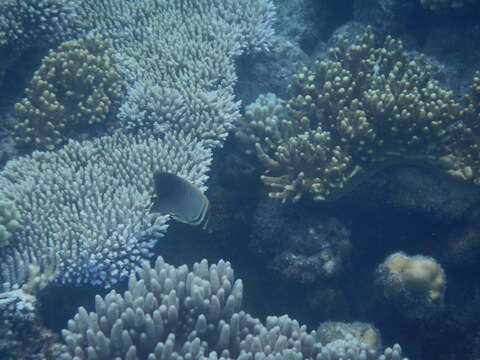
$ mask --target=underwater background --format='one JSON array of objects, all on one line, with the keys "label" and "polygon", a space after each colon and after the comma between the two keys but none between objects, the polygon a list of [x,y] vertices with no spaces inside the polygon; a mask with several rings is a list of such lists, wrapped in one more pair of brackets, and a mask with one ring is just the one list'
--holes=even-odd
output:
[{"label": "underwater background", "polygon": [[3,0],[0,4],[0,359],[188,359],[448,360],[480,359],[480,7],[477,0]]}]

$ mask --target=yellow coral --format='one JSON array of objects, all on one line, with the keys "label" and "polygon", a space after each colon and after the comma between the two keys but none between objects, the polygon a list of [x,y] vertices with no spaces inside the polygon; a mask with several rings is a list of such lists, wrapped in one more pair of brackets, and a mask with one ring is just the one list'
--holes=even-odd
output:
[{"label": "yellow coral", "polygon": [[[304,67],[289,86],[290,98],[286,101],[276,99],[271,95],[261,97],[253,104],[246,108],[246,121],[241,123],[238,133],[239,139],[254,147],[258,157],[267,170],[261,179],[271,190],[268,196],[295,201],[301,198],[302,194],[309,193],[314,200],[331,200],[347,192],[363,180],[367,171],[387,164],[403,162],[427,163],[446,167],[446,172],[480,183],[480,163],[477,144],[471,144],[468,155],[455,151],[455,147],[464,149],[463,142],[448,140],[462,137],[472,141],[471,130],[467,127],[457,123],[462,113],[461,104],[455,100],[452,92],[444,89],[431,77],[431,66],[423,55],[404,52],[402,42],[386,36],[382,46],[376,46],[373,30],[369,29],[352,43],[345,38],[338,38],[338,46],[331,49],[326,60],[318,61],[310,68]],[[474,81],[471,102],[478,103],[474,90],[478,87]],[[470,113],[475,117],[480,113],[472,104]]]},{"label": "yellow coral", "polygon": [[396,273],[399,277],[405,289],[414,293],[426,293],[432,302],[437,302],[442,299],[445,289],[445,275],[441,267],[433,258],[418,256],[409,257],[402,253],[397,253],[387,258],[386,265],[390,271]]},{"label": "yellow coral", "polygon": [[18,144],[37,148],[50,150],[63,143],[70,132],[74,130],[83,131],[86,126],[105,121],[113,100],[121,95],[123,86],[113,54],[108,42],[100,38],[96,37],[64,42],[57,49],[51,50],[47,56],[43,59],[40,68],[35,72],[29,87],[26,91],[26,97],[14,106],[18,122],[15,127],[15,138]]}]

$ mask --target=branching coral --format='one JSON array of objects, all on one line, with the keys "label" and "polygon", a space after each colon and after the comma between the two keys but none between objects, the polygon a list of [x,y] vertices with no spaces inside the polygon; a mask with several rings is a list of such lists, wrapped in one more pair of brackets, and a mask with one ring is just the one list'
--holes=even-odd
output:
[{"label": "branching coral", "polygon": [[308,332],[306,328],[287,316],[268,316],[265,324],[241,310],[243,295],[243,281],[234,279],[233,270],[228,262],[221,261],[209,267],[206,259],[194,265],[191,273],[185,265],[178,268],[165,263],[162,258],[158,258],[154,266],[145,263],[137,274],[130,277],[128,289],[122,296],[113,291],[104,298],[97,296],[95,300],[95,312],[89,313],[82,307],[63,333],[66,345],[62,347],[60,360],[80,359],[146,359],[150,360],[161,359],[183,360],[192,359],[249,360],[253,359],[290,360],[314,359],[319,360],[361,359],[368,360],[380,359],[393,360],[402,360],[402,352],[399,345],[386,349],[381,356],[366,343],[351,336],[323,345],[316,341],[316,331]]},{"label": "branching coral", "polygon": [[51,281],[66,283],[86,283],[110,285],[127,275],[141,260],[149,257],[156,239],[165,232],[168,216],[150,213],[153,192],[153,173],[158,170],[178,174],[202,189],[211,160],[211,152],[190,138],[176,138],[170,135],[161,140],[145,134],[134,136],[116,134],[91,141],[77,142],[72,141],[56,152],[35,152],[29,156],[10,161],[0,173],[0,185],[9,201],[14,203],[20,215],[19,222],[21,226],[13,248],[6,253],[0,265],[2,278],[0,283],[7,283],[9,288],[21,286],[25,280],[28,264],[37,264],[41,269],[41,273],[50,272]]},{"label": "branching coral", "polygon": [[476,184],[480,184],[480,71],[476,71],[469,91],[465,96],[465,107],[461,110],[460,121],[453,124],[447,129],[446,145],[449,152],[442,159],[448,168],[448,173],[464,180],[471,181]]},{"label": "branching coral", "polygon": [[[149,257],[156,238],[166,230],[168,215],[151,214],[152,181],[153,173],[158,170],[173,173],[190,181],[203,191],[212,157],[209,147],[221,145],[238,114],[238,103],[234,101],[233,88],[235,80],[233,57],[248,49],[265,49],[272,38],[273,6],[269,0],[227,1],[172,1],[150,0],[136,1],[82,0],[76,9],[81,27],[112,42],[115,53],[120,59],[122,76],[133,83],[126,102],[122,108],[121,116],[135,131],[129,132],[122,125],[118,133],[91,141],[71,141],[63,147],[50,152],[39,152],[10,162],[0,174],[0,186],[20,212],[22,228],[13,248],[6,253],[1,262],[1,281],[7,290],[21,286],[28,276],[29,264],[38,265],[41,275],[50,274],[44,282],[87,283],[110,285],[127,275],[138,262]],[[86,55],[87,65],[92,55]],[[73,96],[81,96],[72,90]]]},{"label": "branching coral", "polygon": [[66,36],[75,26],[75,22],[74,18],[75,14],[74,7],[76,0],[72,1],[56,0],[3,0],[0,4],[0,47],[7,46],[11,49],[20,50],[30,46],[38,45],[38,43],[50,43],[55,42]]},{"label": "branching coral", "polygon": [[121,95],[123,84],[121,80],[118,68],[108,41],[96,37],[64,42],[57,49],[53,50],[43,59],[40,68],[35,72],[29,88],[25,91],[27,96],[14,106],[19,123],[15,127],[16,142],[22,145],[27,145],[37,148],[51,150],[65,141],[66,134],[74,128],[99,123],[105,120],[113,100]]},{"label": "branching coral", "polygon": [[1,192],[0,194],[0,248],[8,244],[13,231],[14,231],[20,228],[20,225],[18,221],[20,217],[19,213],[16,208],[14,203],[6,198]]},{"label": "branching coral", "polygon": [[258,50],[268,48],[273,34],[273,4],[268,0],[249,0],[245,1],[229,0],[166,1],[152,0],[118,2],[105,0],[84,0],[78,10],[79,18],[86,28],[94,28],[96,32],[113,41],[113,46],[123,61],[125,75],[133,83],[119,117],[132,129],[155,129],[160,125],[162,132],[167,128],[172,132],[184,132],[206,141],[208,146],[220,146],[233,125],[239,117],[239,104],[234,98],[233,90],[236,80],[234,57],[249,49]]},{"label": "branching coral", "polygon": [[466,106],[462,112],[462,119],[475,131],[480,131],[480,71],[478,71],[474,74],[470,89],[470,90],[466,95]]},{"label": "branching coral", "polygon": [[[401,42],[387,36],[381,47],[376,47],[374,34],[370,29],[352,44],[340,37],[338,46],[330,50],[328,59],[316,62],[311,69],[305,68],[294,79],[289,88],[291,96],[287,101],[261,98],[247,108],[246,118],[241,124],[238,136],[255,149],[259,158],[268,170],[262,179],[271,188],[270,196],[294,201],[299,199],[303,193],[310,193],[316,200],[331,199],[345,191],[345,186],[353,184],[352,178],[364,170],[387,163],[401,161],[420,161],[440,164],[452,173],[456,171],[470,171],[461,166],[461,153],[456,166],[448,156],[452,151],[452,129],[462,114],[461,105],[455,101],[452,92],[443,89],[430,75],[430,66],[422,55],[405,53]],[[458,128],[460,135],[471,138],[468,132]]]}]

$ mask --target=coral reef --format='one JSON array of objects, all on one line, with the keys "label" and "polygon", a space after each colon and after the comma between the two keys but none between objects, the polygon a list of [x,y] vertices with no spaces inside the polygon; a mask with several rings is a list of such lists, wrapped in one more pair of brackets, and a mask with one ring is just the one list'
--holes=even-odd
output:
[{"label": "coral reef", "polygon": [[476,2],[473,0],[419,0],[422,5],[422,6],[428,9],[435,11],[458,9],[462,8],[470,4],[474,4]]},{"label": "coral reef", "polygon": [[4,289],[4,284],[0,284],[0,311],[2,315],[0,318],[0,357],[7,360],[20,359],[44,359],[53,358],[53,349],[56,345],[58,336],[46,329],[43,325],[37,310],[37,295],[42,279],[38,276],[39,268],[32,265],[27,270],[27,281],[23,287],[14,290]]},{"label": "coral reef", "polygon": [[465,222],[463,222],[461,226],[456,228],[447,235],[441,250],[442,261],[444,261],[450,265],[454,265],[461,268],[474,268],[477,264],[480,251],[480,209],[476,208],[475,210],[471,211]]},{"label": "coral reef", "polygon": [[347,319],[352,318],[350,315],[351,306],[350,302],[351,298],[346,296],[343,290],[333,287],[328,287],[324,284],[321,284],[317,289],[308,295],[307,301],[309,310],[316,314],[319,319]]},{"label": "coral reef", "polygon": [[369,29],[351,44],[347,39],[340,38],[336,47],[330,49],[328,59],[317,62],[311,69],[305,68],[296,76],[290,87],[290,97],[286,102],[271,95],[261,97],[253,104],[247,107],[245,119],[240,125],[238,136],[250,149],[255,149],[259,159],[267,170],[261,180],[270,187],[270,197],[296,201],[306,192],[317,200],[333,199],[343,194],[362,179],[362,174],[385,165],[399,162],[432,163],[453,175],[476,183],[480,181],[480,166],[477,166],[478,148],[471,144],[468,155],[462,150],[465,144],[474,142],[471,132],[459,120],[462,113],[461,106],[455,99],[451,91],[444,90],[432,77],[427,59],[421,55],[406,53],[401,42],[387,36],[381,47],[376,47],[373,31]]},{"label": "coral reef", "polygon": [[463,110],[461,115],[464,120],[472,127],[472,130],[480,130],[480,71],[478,71],[474,74],[469,91],[465,96],[467,104]]},{"label": "coral reef", "polygon": [[361,204],[362,208],[376,209],[384,214],[387,209],[392,209],[434,221],[439,221],[443,225],[451,224],[460,220],[469,214],[480,202],[480,193],[477,186],[447,175],[438,169],[428,166],[397,165],[397,164],[371,173],[362,183],[343,198],[353,204]]},{"label": "coral reef", "polygon": [[135,130],[139,128],[155,131],[185,132],[205,141],[208,146],[220,146],[239,115],[239,104],[234,98],[233,90],[236,80],[233,58],[248,50],[264,50],[270,45],[273,35],[272,27],[274,14],[273,6],[269,0],[227,1],[164,1],[152,0],[124,2],[120,5],[111,1],[84,0],[78,10],[80,21],[88,28],[93,28],[100,34],[113,41],[113,45],[124,66],[124,74],[133,83],[120,112],[120,117],[126,126]]},{"label": "coral reef", "polygon": [[121,96],[123,85],[116,62],[108,42],[98,37],[94,37],[63,42],[58,48],[51,50],[43,60],[41,66],[34,74],[25,97],[14,106],[18,122],[15,126],[15,139],[18,145],[50,150],[64,143],[69,132],[75,131],[105,121],[113,101]]},{"label": "coral reef", "polygon": [[12,158],[18,155],[18,150],[15,145],[14,137],[13,132],[13,128],[16,122],[13,110],[12,111],[5,113],[0,116],[0,168],[3,168],[6,162]]},{"label": "coral reef", "polygon": [[40,44],[50,44],[56,42],[65,37],[75,28],[75,12],[74,8],[76,1],[67,2],[62,0],[5,0],[0,3],[0,47],[9,47],[17,50],[21,50],[31,46],[37,46]]},{"label": "coral reef", "polygon": [[56,152],[35,152],[31,155],[10,161],[0,174],[0,185],[8,199],[14,203],[20,215],[19,221],[21,228],[17,233],[14,249],[9,249],[7,258],[1,264],[4,281],[14,286],[11,273],[31,263],[37,263],[42,270],[52,268],[52,281],[65,282],[77,284],[83,282],[108,285],[127,275],[141,259],[148,257],[156,238],[166,230],[167,215],[151,214],[154,172],[160,170],[178,174],[202,189],[211,160],[211,152],[189,138],[177,138],[167,135],[162,139],[156,139],[151,135],[128,136],[118,133],[112,136],[81,142],[72,141]]},{"label": "coral reef", "polygon": [[304,284],[309,284],[338,276],[348,263],[352,248],[352,244],[350,240],[350,231],[335,218],[316,216],[307,216],[296,219],[291,215],[295,210],[290,211],[283,209],[279,201],[273,200],[267,200],[259,205],[255,214],[253,229],[253,234],[250,246],[257,254],[265,257],[269,267],[278,272],[285,278]]},{"label": "coral reef", "polygon": [[[115,55],[120,59],[121,76],[133,83],[119,117],[125,120],[116,134],[91,141],[71,141],[58,151],[40,152],[9,162],[0,174],[0,185],[20,212],[22,228],[13,247],[3,254],[1,276],[9,289],[22,286],[28,264],[35,264],[50,276],[46,282],[103,284],[109,286],[128,274],[139,261],[149,256],[157,237],[165,231],[168,216],[150,213],[153,171],[161,170],[181,176],[205,191],[206,174],[213,156],[208,147],[221,145],[238,114],[238,103],[234,101],[233,88],[235,80],[233,57],[247,49],[262,50],[267,48],[272,36],[273,6],[268,0],[197,2],[147,0],[117,3],[109,1],[84,0],[79,3],[76,11],[81,28],[112,42]],[[150,106],[155,108],[154,114],[148,117]],[[129,121],[134,132],[128,132]]]},{"label": "coral reef", "polygon": [[441,158],[449,168],[448,173],[461,179],[474,182],[476,184],[480,184],[480,158],[479,153],[480,149],[479,145],[480,127],[480,71],[477,71],[474,76],[468,93],[465,96],[466,105],[461,111],[460,116],[462,120],[449,127],[448,132],[448,137],[446,140],[446,146],[449,152]]},{"label": "coral reef", "polygon": [[382,348],[382,344],[381,335],[378,329],[373,326],[372,324],[360,322],[353,322],[351,323],[326,321],[320,324],[317,330],[317,340],[323,344],[327,344],[339,340],[355,339],[355,340],[367,345],[370,351],[377,352]]},{"label": "coral reef", "polygon": [[36,305],[36,301],[34,297],[19,290],[0,294],[0,311],[2,315],[0,319],[0,357],[5,360],[24,359],[54,359],[53,351],[59,336],[46,329],[42,326],[41,321],[35,309]]},{"label": "coral reef", "polygon": [[443,305],[446,283],[446,276],[440,264],[432,258],[418,255],[410,257],[400,251],[391,255],[381,264],[377,267],[377,283],[383,291],[383,295],[389,300],[393,302],[405,315],[418,318],[427,317],[439,310]]},{"label": "coral reef", "polygon": [[242,280],[234,280],[233,270],[228,262],[221,261],[209,267],[206,259],[194,265],[191,273],[185,265],[178,268],[166,264],[160,256],[153,267],[145,263],[138,273],[130,277],[128,289],[122,296],[113,291],[103,297],[97,296],[95,300],[95,312],[88,313],[82,306],[63,332],[65,342],[59,358],[63,360],[92,358],[101,359],[123,358],[128,359],[241,359],[296,359],[337,360],[347,358],[351,360],[370,359],[401,359],[401,348],[397,345],[388,349],[381,355],[364,343],[350,339],[322,345],[317,340],[315,331],[307,332],[306,327],[285,316],[278,317],[274,316],[267,317],[266,325],[241,310],[243,291]]},{"label": "coral reef", "polygon": [[21,226],[19,222],[20,218],[20,215],[13,202],[9,200],[0,192],[0,248],[7,245],[11,236],[13,231],[18,230]]}]

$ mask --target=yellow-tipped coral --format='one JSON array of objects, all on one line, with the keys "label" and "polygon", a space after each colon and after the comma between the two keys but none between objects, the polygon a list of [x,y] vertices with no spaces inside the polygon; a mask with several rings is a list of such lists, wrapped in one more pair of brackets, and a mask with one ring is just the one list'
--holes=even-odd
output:
[{"label": "yellow-tipped coral", "polygon": [[356,176],[387,164],[398,163],[432,164],[441,168],[447,173],[480,184],[480,156],[476,138],[472,134],[480,124],[480,74],[476,75],[464,110],[451,91],[442,88],[431,74],[431,66],[425,56],[406,52],[401,41],[388,36],[378,47],[373,31],[369,29],[352,43],[344,38],[338,38],[338,45],[330,50],[328,58],[317,62],[310,68],[304,67],[289,86],[290,99],[282,100],[271,94],[259,97],[256,102],[246,107],[246,113],[237,133],[238,138],[246,143],[251,154],[255,150],[260,161],[266,169],[262,179],[269,188],[271,197],[295,201],[308,193],[314,200],[332,200],[342,195],[362,180],[363,176]]},{"label": "yellow-tipped coral", "polygon": [[417,317],[423,317],[438,309],[443,305],[443,301],[446,285],[446,276],[440,264],[434,258],[417,255],[418,256],[408,256],[400,251],[389,256],[377,269],[377,283],[381,287],[386,298],[398,306],[407,315]]},{"label": "yellow-tipped coral", "polygon": [[87,126],[105,121],[113,100],[121,95],[123,86],[113,54],[108,42],[100,38],[96,37],[64,42],[57,49],[51,50],[47,56],[43,59],[40,68],[35,72],[29,87],[26,91],[26,97],[14,106],[18,122],[15,127],[15,139],[18,144],[41,149],[51,150],[64,142],[68,133],[76,127]]},{"label": "yellow-tipped coral", "polygon": [[445,144],[449,154],[442,158],[448,169],[448,173],[454,176],[474,183],[480,186],[480,86],[480,70],[474,74],[470,88],[464,99],[465,103],[458,118],[462,119],[451,126],[447,130],[445,140]]}]

